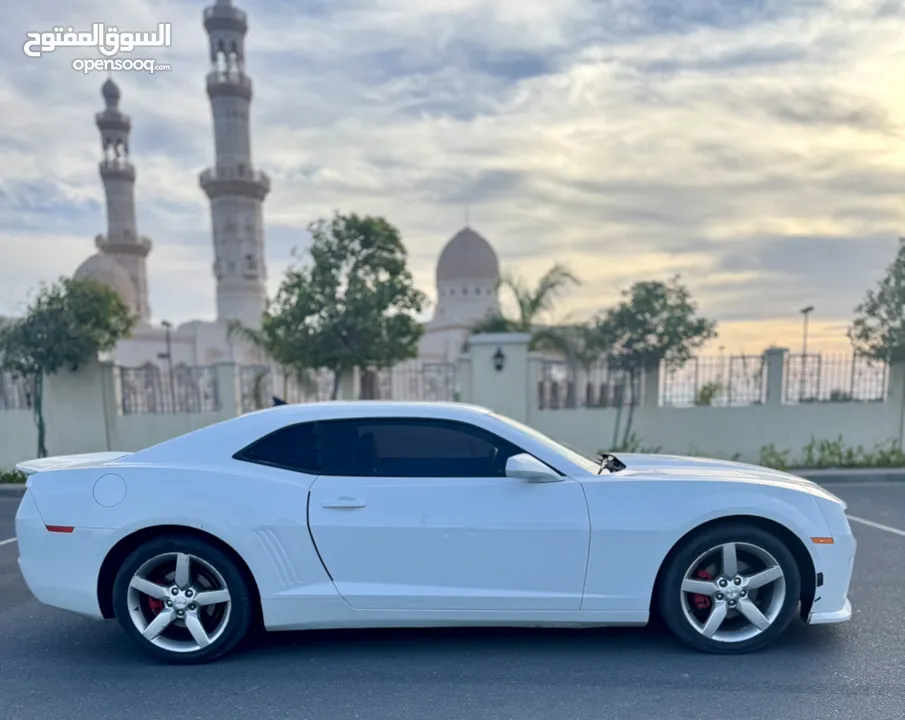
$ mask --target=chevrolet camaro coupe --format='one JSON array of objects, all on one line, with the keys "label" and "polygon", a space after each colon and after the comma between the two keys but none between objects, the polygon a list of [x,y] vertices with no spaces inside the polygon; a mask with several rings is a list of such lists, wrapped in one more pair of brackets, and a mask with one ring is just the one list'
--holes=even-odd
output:
[{"label": "chevrolet camaro coupe", "polygon": [[785,473],[739,463],[661,455],[605,454],[592,461],[531,428],[483,408],[455,403],[365,402],[286,405],[244,415],[133,453],[100,453],[31,460],[17,466],[29,476],[16,518],[20,571],[40,602],[97,619],[115,619],[130,638],[157,660],[184,664],[211,661],[233,650],[255,627],[271,631],[334,628],[458,626],[640,626],[659,618],[681,641],[700,652],[739,653],[757,650],[774,641],[796,617],[809,624],[840,623],[852,617],[848,595],[856,547],[842,501],[813,482]]}]

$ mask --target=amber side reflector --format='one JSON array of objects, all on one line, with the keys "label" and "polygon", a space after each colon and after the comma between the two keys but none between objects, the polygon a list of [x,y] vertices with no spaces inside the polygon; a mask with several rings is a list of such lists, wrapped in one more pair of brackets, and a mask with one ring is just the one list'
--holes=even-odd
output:
[{"label": "amber side reflector", "polygon": [[811,541],[816,544],[833,544],[835,540],[831,537],[811,537]]},{"label": "amber side reflector", "polygon": [[75,527],[67,526],[45,525],[46,529],[50,532],[61,533],[72,533]]}]

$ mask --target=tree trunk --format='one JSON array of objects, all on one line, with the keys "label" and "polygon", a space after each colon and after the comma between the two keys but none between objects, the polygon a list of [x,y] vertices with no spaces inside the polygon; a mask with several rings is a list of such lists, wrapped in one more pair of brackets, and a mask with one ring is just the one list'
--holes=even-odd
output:
[{"label": "tree trunk", "polygon": [[629,372],[629,390],[628,394],[629,400],[629,409],[622,443],[622,447],[626,449],[631,432],[635,405],[635,390],[636,368],[632,367]]},{"label": "tree trunk", "polygon": [[625,401],[625,392],[620,390],[619,389],[618,385],[613,385],[614,392],[618,393],[618,402],[612,442],[612,449],[614,452],[618,450],[619,446],[619,434],[620,430],[623,406]]},{"label": "tree trunk", "polygon": [[342,376],[342,369],[333,369],[334,375],[332,391],[331,396],[331,400],[337,400],[341,382]]},{"label": "tree trunk", "polygon": [[46,441],[46,427],[43,412],[43,393],[44,377],[41,371],[35,377],[34,412],[34,418],[37,429],[37,452],[38,458],[44,458],[48,455],[45,443]]}]

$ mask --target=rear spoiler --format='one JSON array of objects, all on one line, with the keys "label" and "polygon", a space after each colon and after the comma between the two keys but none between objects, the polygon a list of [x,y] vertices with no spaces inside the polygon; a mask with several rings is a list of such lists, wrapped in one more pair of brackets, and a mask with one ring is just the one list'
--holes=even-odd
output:
[{"label": "rear spoiler", "polygon": [[68,467],[99,465],[116,460],[130,454],[126,452],[100,452],[57,456],[28,460],[17,464],[15,468],[27,476],[43,471]]}]

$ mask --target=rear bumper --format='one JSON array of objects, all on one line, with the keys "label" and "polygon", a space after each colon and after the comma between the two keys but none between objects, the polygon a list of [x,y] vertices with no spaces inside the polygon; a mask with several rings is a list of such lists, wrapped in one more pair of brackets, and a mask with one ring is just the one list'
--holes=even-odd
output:
[{"label": "rear bumper", "polygon": [[26,492],[20,504],[16,517],[16,529],[19,553],[18,563],[22,576],[35,598],[43,604],[99,619],[103,617],[98,603],[97,590],[98,573],[107,551],[115,542],[115,531],[98,529],[76,529],[71,533],[49,532],[46,527],[30,492]]}]

